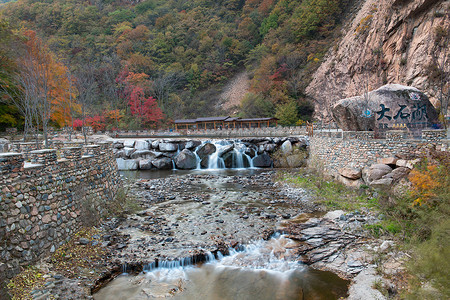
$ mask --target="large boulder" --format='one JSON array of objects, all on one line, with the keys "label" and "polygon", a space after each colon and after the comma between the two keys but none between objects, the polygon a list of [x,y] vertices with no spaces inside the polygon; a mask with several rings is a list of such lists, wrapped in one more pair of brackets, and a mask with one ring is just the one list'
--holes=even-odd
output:
[{"label": "large boulder", "polygon": [[127,160],[126,160],[122,158],[117,158],[116,161],[118,166],[118,170],[137,170],[138,168],[138,161],[133,159]]},{"label": "large boulder", "polygon": [[185,145],[185,148],[191,150],[197,148],[200,144],[201,146],[201,141],[195,140],[189,140],[191,141],[187,141]]},{"label": "large boulder", "polygon": [[151,148],[154,149],[159,149],[160,140],[155,140],[151,142]]},{"label": "large boulder", "polygon": [[382,164],[374,164],[367,169],[367,167],[363,172],[363,176],[364,180],[368,183],[370,183],[373,181],[381,179],[381,178],[389,173],[393,170],[390,166]]},{"label": "large boulder", "polygon": [[137,140],[135,143],[134,148],[138,150],[149,150],[149,145],[147,141]]},{"label": "large boulder", "polygon": [[283,153],[283,154],[287,155],[291,153],[293,148],[292,147],[292,143],[288,140],[286,140],[281,146],[281,150]]},{"label": "large boulder", "polygon": [[114,149],[121,149],[125,146],[124,145],[123,141],[115,141],[112,146],[113,146]]},{"label": "large boulder", "polygon": [[286,156],[286,158],[287,166],[291,168],[297,168],[306,165],[306,163],[305,154],[301,153],[296,153]]},{"label": "large boulder", "polygon": [[178,145],[174,143],[164,142],[163,143],[159,143],[159,150],[163,152],[173,152],[178,150]]},{"label": "large boulder", "polygon": [[123,149],[124,153],[126,157],[130,157],[136,150],[135,148],[126,147],[124,148]]},{"label": "large boulder", "polygon": [[272,167],[273,163],[273,162],[271,158],[267,153],[264,153],[257,156],[253,159],[253,163],[254,167],[259,167],[263,168]]},{"label": "large boulder", "polygon": [[155,156],[153,152],[149,150],[138,150],[133,153],[132,153],[130,157],[133,159],[142,158],[154,158]]},{"label": "large boulder", "polygon": [[339,169],[339,174],[344,177],[350,179],[355,180],[361,178],[362,174],[361,169],[359,168],[350,168],[346,167],[348,168],[343,168]]},{"label": "large boulder", "polygon": [[200,147],[196,152],[197,154],[202,160],[207,156],[215,152],[216,151],[216,147],[214,144],[210,143],[206,143]]},{"label": "large boulder", "polygon": [[156,169],[162,170],[169,170],[173,169],[173,163],[171,159],[166,157],[163,157],[152,160],[153,167],[154,165]]},{"label": "large boulder", "polygon": [[331,110],[332,117],[339,127],[345,131],[368,131],[378,129],[386,129],[393,128],[393,124],[405,124],[408,128],[420,126],[420,124],[433,123],[438,123],[438,114],[426,95],[422,92],[415,88],[396,84],[389,84],[370,92],[365,96],[359,96],[343,99],[334,104]]},{"label": "large boulder", "polygon": [[125,140],[123,143],[124,147],[133,148],[135,144],[135,141],[133,140]]},{"label": "large boulder", "polygon": [[139,169],[142,170],[149,170],[153,168],[153,163],[152,165],[151,159],[142,159],[140,160],[139,161]]},{"label": "large boulder", "polygon": [[175,156],[174,160],[175,164],[178,169],[195,169],[197,165],[197,162],[195,154],[191,151],[187,149],[183,149],[177,156]]}]

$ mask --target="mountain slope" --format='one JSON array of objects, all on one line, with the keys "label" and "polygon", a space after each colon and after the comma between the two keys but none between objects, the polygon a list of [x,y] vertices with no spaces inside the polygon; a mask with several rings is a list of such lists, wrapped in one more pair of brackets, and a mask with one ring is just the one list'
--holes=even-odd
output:
[{"label": "mountain slope", "polygon": [[[362,94],[366,89],[373,90],[387,83],[396,83],[414,86],[426,92],[435,103],[437,102],[439,82],[433,81],[435,62],[443,63],[449,72],[449,63],[448,38],[450,31],[450,1],[430,0],[367,0],[346,27],[346,32],[336,47],[330,49],[321,65],[313,75],[313,79],[306,89],[306,94],[314,100],[317,116],[326,119],[330,118],[329,107],[339,99]],[[447,38],[447,45],[443,44]]]}]

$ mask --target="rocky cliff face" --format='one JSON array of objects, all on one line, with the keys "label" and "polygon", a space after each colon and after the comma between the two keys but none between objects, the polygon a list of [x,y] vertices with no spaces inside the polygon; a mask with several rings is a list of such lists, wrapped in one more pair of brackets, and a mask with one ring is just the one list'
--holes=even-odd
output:
[{"label": "rocky cliff face", "polygon": [[335,46],[330,48],[322,64],[315,73],[312,81],[306,91],[315,103],[317,117],[330,120],[330,107],[340,99],[362,94],[366,91],[374,90],[387,83],[396,83],[415,87],[425,92],[433,103],[436,104],[436,90],[430,82],[429,78],[430,74],[429,67],[433,62],[433,54],[441,60],[447,56],[447,69],[450,55],[447,45],[436,48],[438,37],[437,28],[441,29],[439,34],[450,32],[450,0],[366,0],[362,4],[356,15],[353,16],[353,20],[349,20],[344,30],[342,39]]}]

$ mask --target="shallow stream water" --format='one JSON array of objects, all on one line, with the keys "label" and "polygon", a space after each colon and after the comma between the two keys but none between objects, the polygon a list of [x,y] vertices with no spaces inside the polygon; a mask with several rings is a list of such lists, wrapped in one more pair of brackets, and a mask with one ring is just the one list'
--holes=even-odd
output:
[{"label": "shallow stream water", "polygon": [[[267,218],[268,214],[279,217],[284,213],[294,216],[299,215],[303,216],[301,207],[294,201],[278,201],[273,187],[247,187],[241,182],[249,176],[261,174],[263,170],[213,170],[181,171],[177,170],[158,173],[148,172],[122,173],[128,177],[146,179],[163,178],[181,181],[187,175],[199,175],[204,177],[189,177],[182,184],[187,193],[173,194],[172,200],[151,205],[148,211],[155,215],[164,216],[168,225],[177,222],[177,228],[171,235],[175,243],[148,244],[154,253],[163,253],[165,257],[183,258],[197,246],[207,250],[206,244],[210,234],[217,236],[233,236],[241,245],[238,251],[230,248],[229,255],[225,256],[218,252],[215,256],[209,253],[206,263],[194,264],[172,260],[158,264],[164,267],[155,268],[150,265],[144,268],[144,273],[135,276],[124,274],[114,280],[93,296],[95,300],[124,299],[146,299],[167,298],[191,300],[254,299],[258,300],[323,299],[338,299],[347,295],[348,281],[341,279],[334,273],[314,270],[299,262],[297,242],[278,235],[266,241],[261,239],[262,230],[280,223],[277,219]],[[136,224],[142,224],[143,218],[135,218],[122,229],[124,233],[130,234],[134,245],[138,244],[137,249],[154,237],[138,228]],[[186,194],[200,193],[208,194],[207,201],[201,203],[184,199]],[[243,213],[247,214],[244,220]]]},{"label": "shallow stream water", "polygon": [[231,250],[230,255],[224,257],[220,256],[204,264],[183,267],[177,266],[170,268],[157,268],[136,276],[121,275],[95,295],[95,300],[120,299],[142,299],[167,298],[191,300],[204,299],[214,300],[225,299],[251,299],[266,300],[281,299],[285,300],[310,299],[335,299],[346,296],[348,282],[329,272],[314,270],[295,261],[295,242],[282,236],[277,236],[267,241],[261,240],[245,246],[241,251]]}]

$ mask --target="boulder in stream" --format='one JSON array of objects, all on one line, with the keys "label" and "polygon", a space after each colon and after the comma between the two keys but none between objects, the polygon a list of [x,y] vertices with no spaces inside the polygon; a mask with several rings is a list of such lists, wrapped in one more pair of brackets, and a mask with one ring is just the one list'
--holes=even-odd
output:
[{"label": "boulder in stream", "polygon": [[187,149],[183,149],[177,156],[175,156],[174,160],[175,164],[178,169],[195,169],[197,165],[197,162],[195,154],[191,151]]},{"label": "boulder in stream", "polygon": [[164,142],[165,143],[161,143],[157,146],[159,146],[159,150],[163,152],[173,152],[178,150],[178,145],[174,143]]},{"label": "boulder in stream", "polygon": [[197,151],[197,155],[203,160],[206,156],[210,155],[216,151],[216,147],[214,144],[210,143],[206,143],[200,147]]},{"label": "boulder in stream", "polygon": [[173,169],[173,164],[171,159],[166,157],[162,157],[160,158],[159,158],[152,160],[152,163],[157,169],[162,170],[168,170]]},{"label": "boulder in stream", "polygon": [[138,168],[138,161],[133,159],[126,160],[122,158],[117,158],[116,161],[118,166],[118,170],[137,170]]},{"label": "boulder in stream", "polygon": [[253,159],[253,165],[256,167],[267,168],[272,166],[273,164],[272,158],[266,153],[264,153],[257,156]]}]

